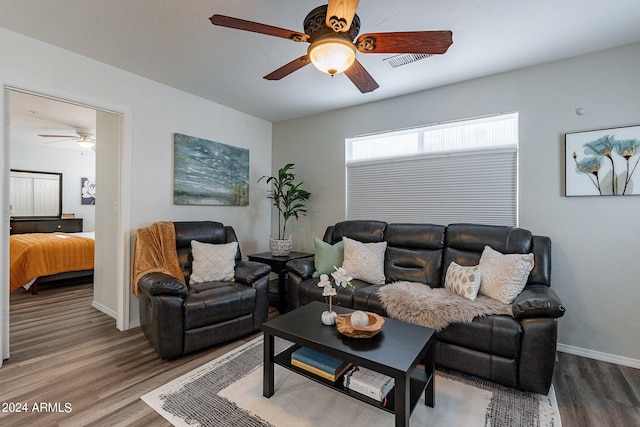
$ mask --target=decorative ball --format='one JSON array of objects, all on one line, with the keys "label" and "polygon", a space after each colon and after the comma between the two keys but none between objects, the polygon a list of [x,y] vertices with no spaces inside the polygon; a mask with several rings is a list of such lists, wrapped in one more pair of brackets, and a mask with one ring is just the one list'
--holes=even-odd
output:
[{"label": "decorative ball", "polygon": [[359,311],[354,311],[351,315],[350,320],[352,325],[355,326],[367,326],[369,323],[369,318],[367,314],[365,312],[358,310]]}]

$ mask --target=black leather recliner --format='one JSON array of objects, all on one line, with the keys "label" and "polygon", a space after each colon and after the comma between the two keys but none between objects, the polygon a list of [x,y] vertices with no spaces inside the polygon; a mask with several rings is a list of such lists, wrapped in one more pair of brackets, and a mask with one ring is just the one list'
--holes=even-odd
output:
[{"label": "black leather recliner", "polygon": [[199,221],[195,222],[174,222],[179,262],[185,277],[184,282],[163,273],[148,273],[139,280],[139,302],[141,327],[148,340],[162,359],[172,359],[216,344],[243,336],[259,330],[268,317],[268,282],[271,269],[268,265],[242,260],[239,246],[236,256],[234,281],[207,282],[189,285],[192,264],[191,241],[195,240],[203,243],[220,244],[235,242],[237,238],[233,228],[217,222]]},{"label": "black leather recliner", "polygon": [[[389,224],[379,221],[346,221],[327,228],[323,240],[334,245],[344,236],[363,242],[387,242],[384,270],[387,284],[398,281],[421,282],[435,288],[443,286],[447,268],[453,260],[460,265],[477,265],[485,245],[503,253],[533,253],[535,265],[522,292],[512,304],[513,317],[496,315],[476,318],[470,323],[455,323],[436,333],[436,363],[441,366],[457,370],[511,387],[543,394],[548,393],[553,373],[557,340],[557,319],[563,315],[565,310],[556,294],[551,289],[551,242],[548,237],[536,236],[521,228],[470,224],[454,224],[446,226],[427,224]],[[289,289],[288,298],[289,308],[295,308],[315,300],[323,301],[322,289],[317,286],[318,279],[311,278],[314,268],[313,259],[289,261]],[[346,307],[387,315],[378,297],[378,291],[382,285],[374,285],[358,280],[353,280],[354,289],[340,287],[333,303]]]}]

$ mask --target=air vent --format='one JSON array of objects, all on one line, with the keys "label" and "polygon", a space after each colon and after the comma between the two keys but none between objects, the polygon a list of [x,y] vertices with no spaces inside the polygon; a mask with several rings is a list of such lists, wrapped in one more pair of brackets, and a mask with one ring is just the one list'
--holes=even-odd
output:
[{"label": "air vent", "polygon": [[391,65],[391,67],[395,68],[409,64],[429,57],[433,56],[433,54],[402,54],[383,59]]}]

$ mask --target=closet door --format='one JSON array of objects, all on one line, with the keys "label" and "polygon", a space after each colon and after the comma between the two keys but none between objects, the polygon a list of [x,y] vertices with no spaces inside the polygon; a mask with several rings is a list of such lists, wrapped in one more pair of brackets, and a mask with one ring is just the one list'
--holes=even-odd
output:
[{"label": "closet door", "polygon": [[10,184],[10,216],[33,216],[34,209],[33,202],[33,179],[29,177],[11,177]]},{"label": "closet door", "polygon": [[34,178],[33,181],[34,194],[33,201],[33,211],[35,216],[59,216],[59,202],[60,198],[59,187],[59,182],[57,179],[41,178]]}]

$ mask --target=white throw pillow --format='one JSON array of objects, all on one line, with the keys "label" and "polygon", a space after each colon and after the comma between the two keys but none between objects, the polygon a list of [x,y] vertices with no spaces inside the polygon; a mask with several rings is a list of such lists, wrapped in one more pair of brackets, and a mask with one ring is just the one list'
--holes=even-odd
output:
[{"label": "white throw pillow", "polygon": [[343,236],[344,248],[344,260],[342,266],[345,271],[355,279],[363,280],[372,284],[385,284],[384,263],[387,242],[367,243],[363,243]]},{"label": "white throw pillow", "polygon": [[503,254],[495,250],[488,246],[485,246],[479,262],[480,269],[482,278],[481,282],[480,293],[506,304],[511,304],[524,288],[528,279],[530,271],[534,268],[534,254]]},{"label": "white throw pillow", "polygon": [[192,268],[190,279],[191,284],[215,281],[234,281],[235,257],[239,243],[235,242],[224,244],[208,244],[192,240],[191,243],[193,259]]},{"label": "white throw pillow", "polygon": [[481,274],[479,265],[469,267],[459,265],[452,261],[447,270],[445,278],[445,288],[461,296],[470,300],[475,300],[479,291],[481,282]]}]

